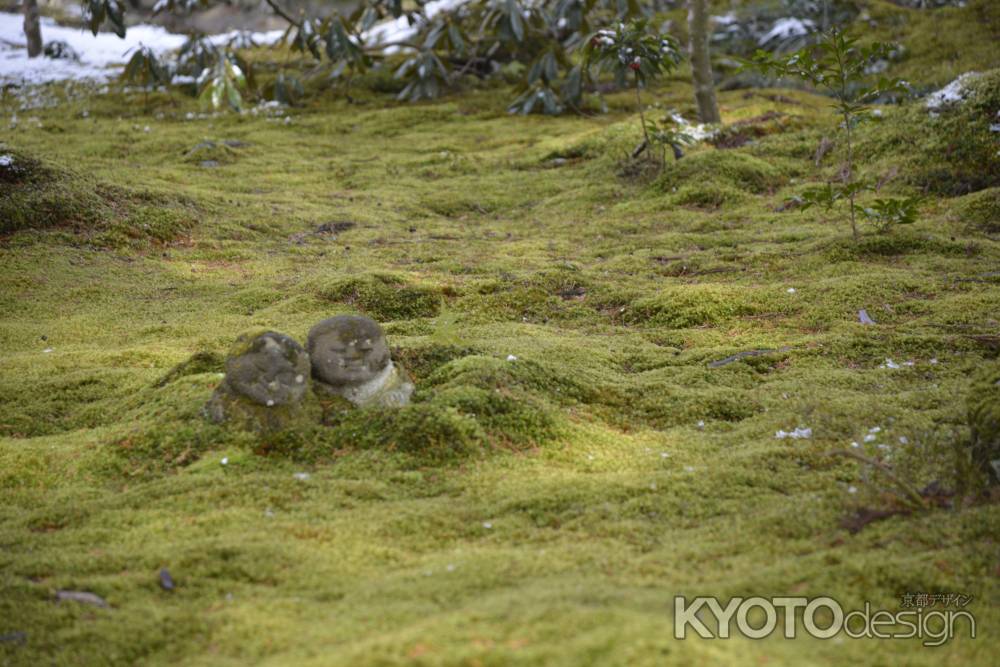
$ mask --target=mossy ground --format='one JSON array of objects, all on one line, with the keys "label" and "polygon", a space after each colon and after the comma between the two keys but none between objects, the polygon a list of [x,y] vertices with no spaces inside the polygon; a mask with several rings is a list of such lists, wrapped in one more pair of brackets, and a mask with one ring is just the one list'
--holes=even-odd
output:
[{"label": "mossy ground", "polygon": [[[990,207],[932,192],[916,225],[852,242],[845,219],[813,210],[775,212],[784,199],[835,168],[839,147],[816,171],[815,146],[835,123],[824,99],[797,91],[729,91],[720,96],[727,123],[781,111],[793,120],[736,149],[698,148],[654,182],[621,179],[613,146],[634,146],[630,95],[612,96],[606,117],[524,118],[502,113],[508,90],[481,90],[427,104],[400,106],[358,93],[358,104],[319,99],[281,119],[233,114],[187,119],[193,102],[152,98],[150,112],[117,96],[69,96],[4,136],[16,150],[103,182],[188,197],[198,222],[181,236],[97,246],[73,230],[41,228],[8,234],[0,251],[0,635],[24,631],[26,640],[0,642],[0,656],[10,664],[421,665],[958,664],[992,664],[997,651],[1000,508],[990,502],[887,519],[851,536],[838,523],[855,506],[892,504],[890,484],[853,463],[826,456],[881,427],[876,439],[923,482],[947,475],[947,453],[966,438],[968,378],[998,353],[996,228],[966,215]],[[379,420],[350,416],[328,428],[294,430],[268,442],[204,422],[198,413],[218,382],[223,355],[240,331],[263,326],[303,339],[311,324],[336,313],[361,311],[383,318],[395,356],[418,381],[414,406]],[[897,609],[901,593],[971,593],[980,636],[928,650],[915,640],[673,640],[674,595],[832,595],[846,606]],[[185,155],[205,139],[244,142],[225,164],[205,169]],[[691,89],[679,78],[648,94],[650,102],[690,112]],[[109,601],[107,610],[53,599],[56,590],[90,590]],[[718,202],[682,195],[715,185],[732,194]],[[772,350],[712,369],[708,364],[745,350]],[[812,427],[812,439],[776,439],[775,431]],[[171,593],[159,588],[158,571],[166,566],[178,585]],[[885,124],[909,117],[907,110],[886,109]],[[878,324],[857,322],[862,307]],[[921,158],[899,150],[900,165]],[[916,187],[900,178],[888,190]],[[4,98],[6,118],[18,101]]]}]

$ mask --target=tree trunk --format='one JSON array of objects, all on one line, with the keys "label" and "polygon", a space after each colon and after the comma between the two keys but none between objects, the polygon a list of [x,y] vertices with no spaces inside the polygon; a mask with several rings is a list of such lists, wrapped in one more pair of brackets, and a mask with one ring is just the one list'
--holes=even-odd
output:
[{"label": "tree trunk", "polygon": [[27,44],[28,57],[33,58],[39,56],[42,52],[43,44],[41,35],[39,13],[37,0],[23,0],[24,21],[23,28]]},{"label": "tree trunk", "polygon": [[717,123],[721,121],[716,100],[709,50],[709,14],[706,0],[688,0],[689,9],[688,18],[688,25],[690,36],[690,55],[694,88],[700,121],[704,123]]}]

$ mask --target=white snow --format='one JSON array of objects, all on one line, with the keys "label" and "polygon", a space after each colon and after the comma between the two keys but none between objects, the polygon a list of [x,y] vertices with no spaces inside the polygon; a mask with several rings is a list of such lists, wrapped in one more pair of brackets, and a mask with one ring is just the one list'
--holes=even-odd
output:
[{"label": "white snow", "polygon": [[80,60],[52,59],[41,56],[31,59],[27,57],[22,25],[23,17],[19,14],[0,12],[0,83],[33,84],[66,79],[105,80],[116,76],[118,72],[110,67],[123,64],[127,59],[126,52],[140,45],[148,46],[159,53],[179,48],[186,40],[185,36],[171,34],[161,27],[145,25],[130,27],[124,39],[112,33],[100,33],[96,36],[84,29],[60,26],[47,17],[40,20],[43,42],[64,41],[80,55]]},{"label": "white snow", "polygon": [[0,167],[5,167],[3,168],[9,167],[13,164],[14,160],[12,156],[6,154],[4,155],[0,155]]},{"label": "white snow", "polygon": [[789,432],[782,430],[777,431],[775,435],[776,439],[783,439],[787,438],[798,439],[807,439],[812,437],[812,429],[808,428],[796,427],[793,431]]},{"label": "white snow", "polygon": [[[52,59],[41,56],[29,59],[26,53],[22,14],[0,12],[0,84],[36,84],[68,79],[79,80],[106,81],[118,76],[120,67],[129,59],[131,50],[144,45],[160,55],[175,50],[185,43],[188,36],[170,33],[160,26],[139,25],[128,27],[125,39],[108,32],[101,32],[95,36],[87,29],[57,25],[51,18],[41,18],[41,31],[43,42],[64,41],[80,56],[80,60]],[[234,38],[244,36],[261,45],[273,43],[282,37],[283,30],[276,30],[259,33],[244,33],[234,31],[212,36],[208,39],[215,45],[224,45]]]},{"label": "white snow", "polygon": [[961,102],[965,99],[967,92],[967,85],[971,79],[978,77],[980,74],[974,71],[962,74],[943,88],[930,94],[925,101],[925,106],[933,112],[939,110],[943,107],[953,103]]},{"label": "white snow", "polygon": [[[411,40],[418,32],[418,25],[410,25],[405,15],[396,19],[392,19],[380,22],[362,34],[362,39],[365,44],[374,45]],[[424,5],[424,13],[427,19],[432,19],[438,12],[454,9],[465,4],[469,0],[432,0]],[[387,53],[394,53],[401,49],[397,46],[390,46],[383,50]]]},{"label": "white snow", "polygon": [[693,141],[698,142],[704,141],[713,137],[718,133],[718,128],[705,124],[693,124],[689,122],[675,110],[669,113],[671,119],[678,125],[681,132],[689,136]]},{"label": "white snow", "polygon": [[758,40],[758,46],[764,46],[775,40],[782,40],[805,35],[815,30],[815,23],[808,19],[802,19],[794,17],[787,17],[777,20],[770,30]]}]

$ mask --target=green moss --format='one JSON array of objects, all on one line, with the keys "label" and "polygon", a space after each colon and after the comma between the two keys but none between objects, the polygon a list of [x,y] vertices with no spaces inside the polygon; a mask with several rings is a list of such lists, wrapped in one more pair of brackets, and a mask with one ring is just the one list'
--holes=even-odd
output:
[{"label": "green moss", "polygon": [[389,320],[408,319],[416,317],[432,317],[440,313],[441,299],[441,291],[431,287],[406,284],[402,279],[395,276],[383,274],[375,274],[362,277],[344,279],[319,288],[318,293],[321,298],[333,302],[339,302],[353,307],[365,314],[378,320]]},{"label": "green moss", "polygon": [[969,79],[967,97],[960,103],[949,105],[932,114],[920,103],[910,105],[893,113],[859,136],[858,154],[875,161],[879,168],[896,170],[909,183],[925,191],[951,196],[962,195],[1000,185],[1000,139],[990,129],[995,112],[1000,106],[1000,70],[994,69]]},{"label": "green moss", "polygon": [[455,408],[434,403],[419,403],[389,410],[374,408],[359,410],[347,410],[329,415],[324,425],[304,422],[294,427],[264,436],[256,446],[256,451],[266,454],[277,454],[306,462],[329,461],[350,452],[373,450],[381,452],[396,452],[406,455],[419,464],[438,464],[457,461],[485,451],[487,436],[474,418],[460,413]]},{"label": "green moss", "polygon": [[642,297],[634,301],[624,316],[627,321],[633,323],[668,327],[676,329],[718,324],[736,316],[752,314],[755,310],[754,306],[743,291],[714,285],[693,284],[667,287],[648,297]]},{"label": "green moss", "polygon": [[685,186],[698,188],[703,191],[709,187],[719,187],[725,190],[734,190],[758,194],[772,192],[786,182],[788,178],[787,173],[779,166],[751,155],[741,150],[704,150],[667,165],[658,182],[658,187],[666,192],[671,192],[675,187],[679,189]]},{"label": "green moss", "polygon": [[982,190],[964,197],[957,205],[957,210],[956,214],[959,221],[973,229],[989,233],[1000,233],[1000,186]]},{"label": "green moss", "polygon": [[434,373],[437,369],[451,361],[477,353],[474,349],[456,345],[438,344],[431,344],[418,347],[397,347],[392,350],[392,360],[408,371],[415,381],[420,382]]},{"label": "green moss", "polygon": [[968,419],[971,430],[971,447],[973,462],[993,483],[1000,483],[1000,365],[992,364],[979,373],[969,388],[968,409]]},{"label": "green moss", "polygon": [[[852,242],[843,217],[818,210],[777,214],[775,204],[804,186],[790,178],[827,179],[842,162],[842,145],[814,172],[815,145],[836,126],[826,99],[801,91],[719,91],[726,123],[781,109],[795,121],[734,150],[690,149],[704,164],[674,191],[619,178],[617,165],[639,136],[631,91],[607,95],[610,114],[520,118],[502,112],[508,89],[465,90],[442,101],[401,106],[356,85],[354,104],[335,100],[319,75],[288,125],[249,114],[186,119],[192,100],[152,95],[148,114],[132,95],[45,87],[55,102],[8,132],[22,151],[101,183],[128,183],[130,205],[160,207],[141,193],[181,193],[196,205],[200,223],[164,245],[125,243],[112,252],[81,242],[82,231],[19,231],[0,244],[0,620],[0,636],[26,632],[25,642],[0,642],[0,661],[14,664],[537,665],[843,664],[988,664],[997,647],[989,633],[930,652],[917,641],[673,641],[664,604],[680,590],[719,596],[829,595],[851,606],[897,609],[900,591],[968,591],[982,602],[1000,595],[995,571],[1000,509],[986,494],[961,508],[890,517],[851,537],[839,522],[856,507],[891,508],[899,496],[879,473],[827,455],[856,441],[867,455],[884,457],[915,486],[953,486],[956,442],[967,456],[969,378],[996,356],[998,240],[955,217],[962,204],[929,192],[915,225]],[[416,377],[415,403],[399,411],[323,411],[311,393],[300,421],[267,436],[212,425],[199,414],[219,381],[221,356],[238,332],[259,327],[302,337],[319,319],[361,307],[358,294],[384,313],[394,358]],[[927,27],[941,20],[933,63],[918,54],[889,66],[911,68],[918,88],[948,82],[952,68],[988,68],[979,1],[955,10],[902,10],[880,0],[864,5]],[[181,156],[204,137],[252,137],[254,146],[220,169],[196,168]],[[642,98],[694,118],[688,74],[680,72]],[[913,133],[862,164],[865,176],[907,172]],[[774,167],[765,178],[715,175],[715,154],[736,152]],[[54,601],[55,590],[88,590],[108,600],[108,609]],[[442,306],[411,306],[394,292],[430,288]],[[265,76],[286,67],[283,52],[252,51]],[[986,604],[974,608],[980,630],[1000,623],[1000,611]],[[888,106],[882,120],[858,127],[861,140],[896,122]],[[7,91],[0,112],[22,118],[20,91]],[[678,203],[675,197],[718,190],[731,200]],[[341,233],[314,233],[323,223],[351,220],[357,225]],[[716,366],[711,363],[741,352],[785,349]],[[880,13],[865,35],[891,38]],[[797,427],[814,429],[808,440],[774,437]],[[178,583],[170,593],[159,586],[161,567]],[[899,178],[886,191],[913,191]],[[878,324],[857,322],[862,307]]]},{"label": "green moss", "polygon": [[203,140],[183,154],[183,160],[188,163],[209,166],[205,163],[214,163],[214,166],[231,163],[235,161],[239,155],[239,149],[243,146],[242,142],[230,140],[224,141]]},{"label": "green moss", "polygon": [[207,351],[200,351],[193,354],[187,359],[175,366],[158,381],[155,386],[162,387],[180,378],[191,375],[210,373],[224,373],[225,358],[218,353]]},{"label": "green moss", "polygon": [[27,230],[67,229],[76,233],[75,241],[113,247],[171,241],[189,230],[194,224],[192,212],[187,204],[172,198],[142,191],[134,192],[123,188],[110,186],[31,157],[19,151],[2,150],[13,161],[10,166],[0,168],[0,235]]},{"label": "green moss", "polygon": [[696,183],[683,185],[675,191],[671,199],[676,205],[687,206],[693,206],[699,208],[716,209],[726,205],[738,204],[744,202],[748,196],[746,192],[729,184],[714,182],[700,184]]}]

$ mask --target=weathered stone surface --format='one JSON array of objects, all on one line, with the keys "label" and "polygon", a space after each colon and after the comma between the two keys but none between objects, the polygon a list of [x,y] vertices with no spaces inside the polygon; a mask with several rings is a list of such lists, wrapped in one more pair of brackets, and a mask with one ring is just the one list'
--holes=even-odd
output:
[{"label": "weathered stone surface", "polygon": [[341,397],[357,408],[373,405],[385,407],[407,405],[414,388],[408,378],[392,363],[385,335],[378,323],[368,317],[344,315],[327,319],[314,326],[309,332],[307,346],[310,355],[314,390],[323,398]]},{"label": "weathered stone surface", "polygon": [[975,464],[986,473],[992,484],[1000,483],[1000,364],[996,364],[982,372],[980,376],[972,384],[968,401],[968,418],[971,431],[972,458]]},{"label": "weathered stone surface", "polygon": [[309,356],[301,345],[287,335],[267,330],[255,330],[241,334],[231,350],[225,364],[226,376],[204,409],[209,420],[219,423],[226,422],[246,429],[263,432],[279,430],[287,425],[297,414],[307,389],[310,372]]}]

